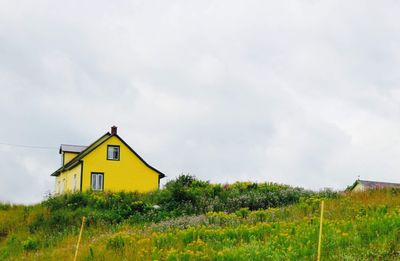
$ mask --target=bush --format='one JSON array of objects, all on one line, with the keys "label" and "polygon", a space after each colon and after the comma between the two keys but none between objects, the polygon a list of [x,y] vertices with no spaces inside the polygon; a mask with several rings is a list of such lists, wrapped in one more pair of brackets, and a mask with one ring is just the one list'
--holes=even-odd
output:
[{"label": "bush", "polygon": [[11,207],[11,205],[6,203],[1,203],[0,201],[0,210],[9,210]]},{"label": "bush", "polygon": [[39,249],[39,244],[38,240],[34,239],[29,237],[28,239],[22,242],[22,246],[25,251],[34,251]]},{"label": "bush", "polygon": [[247,218],[247,217],[250,213],[249,209],[247,208],[241,208],[240,210],[236,211],[235,215],[236,214],[239,217],[243,218]]},{"label": "bush", "polygon": [[[58,231],[62,230],[68,225],[79,227],[83,215],[88,218],[87,226],[95,225],[99,223],[116,224],[126,221],[130,223],[158,222],[165,219],[188,215],[204,214],[211,211],[217,212],[240,213],[244,216],[243,208],[252,211],[280,207],[296,203],[302,201],[305,209],[315,208],[314,204],[306,200],[312,198],[318,199],[326,197],[335,197],[338,193],[328,190],[317,193],[298,188],[272,183],[237,182],[230,185],[212,184],[208,182],[199,180],[190,175],[182,175],[167,183],[164,189],[150,193],[143,194],[128,192],[96,192],[88,191],[83,193],[65,194],[58,196],[49,196],[47,200],[42,203],[48,211],[30,221],[31,233],[40,228]],[[157,204],[158,208],[150,207]]]}]

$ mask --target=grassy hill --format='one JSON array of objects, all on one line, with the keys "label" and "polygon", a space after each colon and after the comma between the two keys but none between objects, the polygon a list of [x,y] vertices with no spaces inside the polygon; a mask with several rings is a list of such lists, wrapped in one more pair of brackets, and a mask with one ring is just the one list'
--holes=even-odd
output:
[{"label": "grassy hill", "polygon": [[372,191],[356,194],[339,194],[328,191],[317,193],[287,186],[267,183],[237,183],[229,185],[217,185],[197,180],[190,176],[181,176],[176,180],[169,182],[164,190],[144,195],[129,193],[80,193],[47,198],[43,203],[33,206],[12,206],[0,203],[0,260],[73,260],[82,215],[87,216],[87,221],[81,243],[78,260],[316,260],[319,223],[319,206],[321,198],[325,200],[325,217],[323,231],[322,260],[398,260],[400,256],[400,190],[388,190]]}]

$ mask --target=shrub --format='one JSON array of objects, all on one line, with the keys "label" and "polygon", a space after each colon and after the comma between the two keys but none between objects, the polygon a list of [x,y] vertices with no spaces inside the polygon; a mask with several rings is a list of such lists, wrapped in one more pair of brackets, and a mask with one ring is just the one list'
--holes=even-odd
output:
[{"label": "shrub", "polygon": [[11,206],[10,204],[0,202],[0,210],[8,210],[12,207]]},{"label": "shrub", "polygon": [[207,182],[196,180],[194,176],[188,175],[180,175],[176,180],[170,181],[166,184],[165,189],[167,192],[161,202],[165,204],[172,208],[179,208],[179,205],[183,203],[189,203],[193,205],[197,203],[196,202],[201,193],[200,188],[206,188],[210,184]]},{"label": "shrub", "polygon": [[34,239],[29,237],[28,239],[22,242],[22,246],[25,251],[34,251],[39,249],[39,244],[38,240]]},{"label": "shrub", "polygon": [[[48,211],[42,215],[36,215],[29,221],[31,233],[40,228],[51,230],[60,231],[69,225],[79,227],[82,216],[87,216],[89,226],[100,223],[115,224],[126,221],[130,223],[158,222],[165,219],[188,215],[200,215],[211,211],[233,213],[245,208],[251,211],[280,207],[303,201],[305,212],[312,208],[318,209],[306,199],[313,197],[317,200],[323,197],[334,197],[337,193],[330,191],[324,191],[317,193],[298,188],[272,183],[237,182],[230,185],[212,184],[208,182],[199,180],[190,175],[182,175],[167,183],[164,189],[146,194],[127,192],[96,192],[88,191],[83,193],[65,194],[58,196],[49,196],[47,200],[42,203]],[[152,208],[153,205],[159,205],[157,209]],[[26,209],[28,216],[30,210]]]},{"label": "shrub", "polygon": [[142,213],[146,211],[149,206],[147,206],[147,204],[142,201],[135,201],[131,203],[131,207],[132,211],[134,211]]},{"label": "shrub", "polygon": [[256,210],[258,211],[253,211],[250,213],[250,217],[254,220],[254,223],[261,222],[265,222],[267,219],[267,215],[266,211],[262,210]]},{"label": "shrub", "polygon": [[247,218],[247,217],[250,213],[249,209],[247,208],[241,208],[240,210],[236,211],[235,215],[236,214],[239,217],[243,218]]}]

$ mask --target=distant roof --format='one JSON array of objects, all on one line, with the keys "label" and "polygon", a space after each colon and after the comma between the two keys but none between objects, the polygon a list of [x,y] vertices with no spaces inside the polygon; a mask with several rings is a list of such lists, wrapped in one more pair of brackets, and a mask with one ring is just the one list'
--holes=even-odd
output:
[{"label": "distant roof", "polygon": [[61,144],[59,152],[61,154],[63,152],[72,152],[79,153],[86,149],[88,147],[86,146],[75,145]]},{"label": "distant roof", "polygon": [[353,184],[352,190],[358,184],[360,184],[367,188],[375,189],[384,188],[400,188],[400,183],[379,182],[375,181],[359,180],[358,180]]}]

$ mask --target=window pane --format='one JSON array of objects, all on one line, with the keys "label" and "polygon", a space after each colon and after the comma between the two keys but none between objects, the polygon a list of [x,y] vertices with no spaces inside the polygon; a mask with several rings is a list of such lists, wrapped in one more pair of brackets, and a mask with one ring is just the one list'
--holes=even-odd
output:
[{"label": "window pane", "polygon": [[119,159],[119,148],[118,147],[114,147],[113,159]]},{"label": "window pane", "polygon": [[112,159],[113,157],[113,147],[108,147],[108,159]]},{"label": "window pane", "polygon": [[94,191],[96,188],[96,174],[92,174],[92,182],[91,186]]},{"label": "window pane", "polygon": [[100,174],[98,175],[99,179],[99,185],[98,189],[101,190],[102,190],[103,186],[103,175]]}]

